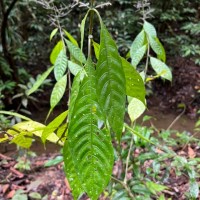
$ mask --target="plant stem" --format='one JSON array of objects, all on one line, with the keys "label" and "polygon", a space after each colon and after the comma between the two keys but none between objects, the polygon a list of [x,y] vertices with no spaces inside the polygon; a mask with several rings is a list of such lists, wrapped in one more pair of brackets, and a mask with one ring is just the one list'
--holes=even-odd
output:
[{"label": "plant stem", "polygon": [[145,81],[146,79],[147,72],[148,70],[149,60],[150,48],[149,39],[147,38],[148,47],[147,48],[147,55],[145,68],[144,72],[145,76]]},{"label": "plant stem", "polygon": [[130,156],[133,144],[134,136],[133,134],[132,136],[130,146],[127,158],[126,160],[126,164],[125,171],[124,183],[127,184],[127,180],[128,166],[129,166],[128,163],[129,165]]},{"label": "plant stem", "polygon": [[133,199],[134,199],[134,196],[130,189],[127,185],[127,184],[120,180],[115,178],[116,177],[111,177],[112,180],[122,185],[127,192],[130,198]]}]

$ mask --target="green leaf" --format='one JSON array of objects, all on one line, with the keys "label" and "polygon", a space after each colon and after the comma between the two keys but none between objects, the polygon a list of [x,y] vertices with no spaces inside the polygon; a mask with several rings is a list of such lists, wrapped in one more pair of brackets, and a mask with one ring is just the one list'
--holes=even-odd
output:
[{"label": "green leaf", "polygon": [[68,67],[71,73],[75,76],[82,70],[83,70],[83,67],[71,61],[68,61]]},{"label": "green leaf", "polygon": [[149,39],[150,45],[153,50],[157,55],[159,59],[160,59],[164,62],[166,62],[166,55],[165,50],[163,46],[157,37],[149,37]]},{"label": "green leaf", "polygon": [[63,156],[57,156],[53,159],[51,159],[46,162],[45,162],[44,166],[47,167],[55,166],[56,165],[62,162],[63,162]]},{"label": "green leaf", "polygon": [[42,138],[43,143],[45,143],[47,138],[48,138],[48,136],[58,128],[63,122],[66,118],[68,114],[68,110],[62,113],[51,122],[45,127],[42,133],[41,140]]},{"label": "green leaf", "polygon": [[64,29],[64,32],[65,34],[68,38],[74,45],[78,47],[79,46],[77,41],[76,40],[69,32]]},{"label": "green leaf", "polygon": [[84,17],[81,23],[80,29],[81,35],[81,52],[83,49],[83,44],[84,38],[85,26],[86,20],[90,11],[88,11]]},{"label": "green leaf", "polygon": [[117,136],[118,140],[120,140],[122,132],[125,110],[125,90],[126,92],[125,83],[125,77],[122,65],[122,62],[120,57],[115,43],[111,36],[107,30],[103,23],[101,25],[100,48],[99,55],[99,59],[97,65],[97,90],[100,104],[104,111],[108,119],[110,125]]},{"label": "green leaf", "polygon": [[56,34],[58,30],[58,28],[56,28],[51,32],[50,37],[50,42],[52,39]]},{"label": "green leaf", "polygon": [[172,75],[171,71],[167,65],[161,61],[153,57],[151,57],[150,60],[152,68],[154,69],[157,74],[161,76],[161,77],[170,81],[172,81]]},{"label": "green leaf", "polygon": [[67,77],[65,74],[55,85],[51,94],[50,102],[51,110],[53,110],[55,106],[59,103],[63,96],[64,95],[67,83]]},{"label": "green leaf", "polygon": [[132,61],[131,62],[135,69],[144,56],[145,53],[147,49],[147,45],[143,45],[142,47],[138,49],[135,53],[133,53],[132,57]]},{"label": "green leaf", "polygon": [[55,46],[52,51],[50,56],[50,60],[53,65],[55,64],[56,59],[60,52],[64,47],[64,45],[61,39]]},{"label": "green leaf", "polygon": [[69,150],[68,142],[67,139],[64,145],[63,151],[64,165],[64,169],[68,182],[69,180],[70,188],[71,188],[74,199],[78,199],[78,198],[84,191],[82,187],[82,185],[75,169],[75,168],[70,151]]},{"label": "green leaf", "polygon": [[68,61],[65,50],[63,48],[58,55],[55,62],[54,67],[54,72],[55,78],[57,81],[61,79],[65,73],[67,68]]},{"label": "green leaf", "polygon": [[97,60],[99,59],[99,55],[100,45],[97,43],[93,41],[92,43],[94,48],[95,56]]},{"label": "green leaf", "polygon": [[128,113],[132,122],[133,122],[143,114],[146,109],[145,105],[144,104],[144,103],[139,100],[135,98],[132,98],[132,99],[129,104],[128,107]]},{"label": "green leaf", "polygon": [[[30,133],[35,135],[36,136],[41,138],[42,134],[43,131],[46,126],[40,123],[33,121],[27,121],[25,122],[21,122],[12,126],[12,129],[10,129],[7,131],[10,135],[14,136],[19,134],[19,132],[28,133],[26,134]],[[54,143],[57,143],[59,139],[55,133],[51,133],[48,137],[47,140]]]},{"label": "green leaf", "polygon": [[197,199],[199,195],[199,185],[195,180],[191,180],[190,182],[190,186],[189,190],[191,197]]},{"label": "green leaf", "polygon": [[155,27],[150,23],[146,21],[145,21],[143,26],[144,30],[149,37],[157,37],[157,35]]},{"label": "green leaf", "polygon": [[33,199],[42,199],[41,194],[40,194],[36,192],[31,192],[30,194],[29,192],[29,197],[31,197]]},{"label": "green leaf", "polygon": [[30,120],[31,122],[31,119],[27,117],[20,114],[14,112],[4,111],[0,111],[0,114],[9,115],[21,118],[22,119],[29,121]]},{"label": "green leaf", "polygon": [[80,48],[76,46],[68,40],[65,40],[67,44],[70,54],[78,61],[81,63],[86,63],[86,59],[84,54],[82,52]]},{"label": "green leaf", "polygon": [[10,141],[13,143],[14,143],[19,146],[25,148],[30,148],[30,146],[31,146],[33,141],[32,138],[26,137],[25,138],[24,133],[21,133],[17,135]]},{"label": "green leaf", "polygon": [[129,96],[139,99],[145,106],[145,86],[143,81],[140,75],[135,69],[128,61],[123,58],[121,58],[122,60],[123,69],[125,74],[126,82],[126,94]]},{"label": "green leaf", "polygon": [[147,181],[146,184],[147,188],[149,189],[152,194],[156,195],[157,192],[161,192],[166,189],[167,189],[167,187],[153,182],[151,181]]},{"label": "green leaf", "polygon": [[27,95],[29,95],[33,93],[41,86],[44,81],[49,75],[54,68],[54,66],[53,66],[50,68],[41,75],[34,84],[32,88],[28,91]]},{"label": "green leaf", "polygon": [[78,176],[84,190],[89,196],[92,199],[97,199],[109,182],[112,171],[113,163],[114,159],[113,150],[110,134],[107,130],[98,128],[98,123],[100,119],[102,119],[100,106],[98,105],[98,101],[96,91],[96,81],[95,70],[90,60],[86,63],[86,72],[89,76],[85,76],[82,82],[77,96],[73,105],[73,109],[69,123],[68,135],[69,149],[74,165],[77,176]]},{"label": "green leaf", "polygon": [[133,58],[134,58],[134,55],[136,51],[144,45],[146,38],[144,30],[142,30],[136,37],[131,46],[130,51],[130,57]]}]

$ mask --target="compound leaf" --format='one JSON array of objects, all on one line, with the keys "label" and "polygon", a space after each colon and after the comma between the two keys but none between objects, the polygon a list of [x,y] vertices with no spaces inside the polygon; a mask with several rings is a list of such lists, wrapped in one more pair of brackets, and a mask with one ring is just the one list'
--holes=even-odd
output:
[{"label": "compound leaf", "polygon": [[122,65],[122,62],[120,57],[115,43],[102,21],[101,25],[100,46],[99,55],[99,59],[97,65],[97,91],[99,99],[100,104],[104,111],[108,119],[110,126],[116,134],[119,141],[120,140],[122,132],[123,127],[123,123],[125,111],[125,89],[126,91],[125,84],[125,77]]}]

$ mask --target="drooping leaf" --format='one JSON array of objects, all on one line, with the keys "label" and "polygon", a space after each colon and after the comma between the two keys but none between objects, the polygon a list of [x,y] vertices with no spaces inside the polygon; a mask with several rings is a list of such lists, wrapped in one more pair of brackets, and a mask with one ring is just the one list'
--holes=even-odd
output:
[{"label": "drooping leaf", "polygon": [[84,54],[82,53],[81,49],[72,43],[68,40],[65,40],[67,44],[70,54],[78,61],[81,63],[86,63],[86,59]]},{"label": "drooping leaf", "polygon": [[125,74],[126,82],[126,93],[127,95],[138,99],[145,104],[145,87],[144,82],[141,77],[140,75],[135,69],[128,61],[123,58],[122,57],[122,61],[123,69]]},{"label": "drooping leaf", "polygon": [[97,90],[100,104],[104,111],[108,119],[110,125],[117,136],[118,140],[120,140],[122,132],[125,110],[125,94],[126,90],[125,85],[125,77],[122,65],[122,62],[120,57],[115,43],[111,36],[107,30],[103,23],[101,25],[100,48],[99,55],[99,59],[97,65]]},{"label": "drooping leaf", "polygon": [[133,58],[136,51],[142,47],[144,45],[146,37],[145,34],[144,30],[142,30],[136,37],[131,46],[130,53],[130,57]]},{"label": "drooping leaf", "polygon": [[149,37],[149,39],[150,45],[153,50],[157,55],[159,59],[161,59],[164,63],[166,60],[166,55],[165,50],[162,44],[157,37]]},{"label": "drooping leaf", "polygon": [[68,137],[69,149],[74,165],[76,174],[78,176],[84,190],[89,196],[92,199],[97,199],[98,197],[105,188],[109,182],[112,171],[113,163],[113,151],[110,134],[106,129],[98,129],[98,123],[99,119],[102,119],[101,110],[98,101],[96,91],[96,77],[95,70],[90,60],[86,63],[86,72],[89,76],[85,76],[81,83],[79,91],[77,96],[73,105],[71,117],[69,122]]},{"label": "drooping leaf", "polygon": [[33,93],[41,86],[44,81],[48,76],[54,68],[54,66],[53,66],[50,68],[41,75],[34,84],[32,88],[28,91],[27,95],[29,95]]},{"label": "drooping leaf", "polygon": [[161,61],[153,57],[151,57],[150,60],[152,68],[154,69],[157,74],[161,76],[161,77],[170,81],[172,81],[172,75],[171,71],[167,65]]},{"label": "drooping leaf", "polygon": [[67,139],[64,145],[63,152],[64,165],[64,169],[68,182],[69,180],[70,188],[71,188],[74,199],[78,199],[78,198],[84,191],[76,170],[73,162],[71,154],[69,150],[68,142]]},{"label": "drooping leaf", "polygon": [[147,49],[147,45],[143,45],[142,47],[138,49],[135,53],[133,53],[132,57],[132,61],[131,62],[135,69],[144,56],[145,53]]},{"label": "drooping leaf", "polygon": [[144,103],[139,100],[135,98],[132,98],[132,99],[129,104],[128,107],[128,113],[132,122],[133,122],[143,114],[146,108],[144,104]]},{"label": "drooping leaf", "polygon": [[65,34],[68,38],[74,45],[78,47],[79,46],[77,41],[76,40],[69,32],[64,29],[64,32]]},{"label": "drooping leaf", "polygon": [[54,65],[57,57],[60,52],[64,47],[64,45],[61,39],[59,42],[58,40],[58,42],[53,49],[50,56],[50,60],[53,65]]},{"label": "drooping leaf", "polygon": [[58,30],[58,28],[56,28],[51,32],[50,37],[50,42],[52,39],[56,34]]},{"label": "drooping leaf", "polygon": [[83,70],[83,67],[71,61],[68,61],[68,67],[71,73],[75,76],[82,70]]},{"label": "drooping leaf", "polygon": [[66,53],[64,49],[62,49],[58,55],[55,62],[54,67],[54,72],[55,78],[57,81],[61,79],[65,73],[67,68],[68,61]]},{"label": "drooping leaf", "polygon": [[157,37],[157,35],[155,27],[150,23],[146,21],[145,21],[143,26],[144,30],[148,36],[153,37]]},{"label": "drooping leaf", "polygon": [[[41,138],[42,134],[43,131],[46,126],[40,123],[33,121],[28,121],[24,122],[21,122],[12,126],[12,129],[9,129],[7,132],[10,134],[8,135],[13,135],[13,136],[17,135],[21,132],[34,134],[36,136]],[[48,137],[47,140],[54,143],[57,143],[59,139],[55,133],[51,133]]]},{"label": "drooping leaf", "polygon": [[62,113],[58,116],[51,122],[45,127],[42,133],[41,140],[42,138],[43,143],[45,143],[47,138],[48,138],[50,134],[56,130],[63,122],[66,118],[68,114],[68,110]]},{"label": "drooping leaf", "polygon": [[81,52],[83,49],[83,43],[84,39],[85,25],[87,17],[90,11],[88,11],[84,17],[81,23],[80,29],[81,35]]},{"label": "drooping leaf", "polygon": [[27,117],[17,113],[8,111],[0,111],[0,114],[8,115],[15,116],[28,121],[30,120],[31,122],[31,119]]},{"label": "drooping leaf", "polygon": [[50,102],[51,110],[53,110],[55,106],[59,103],[64,94],[66,88],[67,82],[67,77],[65,74],[55,85],[51,94]]}]

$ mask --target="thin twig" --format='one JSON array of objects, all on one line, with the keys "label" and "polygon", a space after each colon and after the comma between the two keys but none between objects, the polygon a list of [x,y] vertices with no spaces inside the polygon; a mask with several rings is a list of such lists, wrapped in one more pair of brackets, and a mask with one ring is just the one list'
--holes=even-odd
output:
[{"label": "thin twig", "polygon": [[118,179],[116,179],[116,178],[112,176],[111,179],[116,182],[122,185],[127,192],[130,198],[133,199],[134,199],[134,196],[130,189],[127,185],[128,184],[126,184],[122,181]]}]

